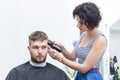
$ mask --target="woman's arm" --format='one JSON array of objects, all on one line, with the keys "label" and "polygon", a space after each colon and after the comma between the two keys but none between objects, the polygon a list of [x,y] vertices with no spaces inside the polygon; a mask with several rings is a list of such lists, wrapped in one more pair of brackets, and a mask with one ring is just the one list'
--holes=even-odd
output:
[{"label": "woman's arm", "polygon": [[83,73],[85,73],[89,70],[97,63],[101,56],[106,47],[107,41],[106,43],[106,38],[103,36],[99,36],[101,37],[97,38],[93,44],[93,46],[89,53],[88,54],[83,64],[78,63],[70,61],[65,58],[62,60],[63,63],[68,66],[74,69]]},{"label": "woman's arm", "polygon": [[76,58],[75,49],[74,49],[70,52],[61,44],[57,42],[54,41],[54,44],[58,46],[61,50],[63,55],[68,59],[71,60],[75,60]]}]

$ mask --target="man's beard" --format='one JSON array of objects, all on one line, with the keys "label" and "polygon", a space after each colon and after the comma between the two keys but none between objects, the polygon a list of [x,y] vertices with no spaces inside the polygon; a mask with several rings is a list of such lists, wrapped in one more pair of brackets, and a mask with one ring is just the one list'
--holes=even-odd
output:
[{"label": "man's beard", "polygon": [[46,61],[46,56],[42,61],[38,61],[37,59],[31,57],[31,60],[36,63],[42,63]]}]

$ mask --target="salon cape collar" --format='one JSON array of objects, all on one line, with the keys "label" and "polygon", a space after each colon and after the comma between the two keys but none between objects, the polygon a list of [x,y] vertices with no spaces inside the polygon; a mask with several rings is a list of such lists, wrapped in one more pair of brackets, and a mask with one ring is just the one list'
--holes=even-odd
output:
[{"label": "salon cape collar", "polygon": [[45,67],[46,65],[46,61],[42,63],[36,63],[31,60],[29,61],[32,66],[39,67]]}]

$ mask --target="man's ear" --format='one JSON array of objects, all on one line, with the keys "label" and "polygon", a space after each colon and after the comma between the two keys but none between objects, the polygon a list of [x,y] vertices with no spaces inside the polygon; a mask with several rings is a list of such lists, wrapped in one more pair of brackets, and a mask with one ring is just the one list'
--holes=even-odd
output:
[{"label": "man's ear", "polygon": [[29,51],[30,49],[29,45],[28,47],[27,47]]}]

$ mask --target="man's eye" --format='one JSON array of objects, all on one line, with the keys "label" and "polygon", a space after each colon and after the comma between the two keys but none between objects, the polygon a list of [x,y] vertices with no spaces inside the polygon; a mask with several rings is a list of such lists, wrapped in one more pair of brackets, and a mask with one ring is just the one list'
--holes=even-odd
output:
[{"label": "man's eye", "polygon": [[42,46],[42,49],[46,49],[48,47],[46,46]]},{"label": "man's eye", "polygon": [[31,47],[34,49],[38,49],[40,47],[35,46]]}]

